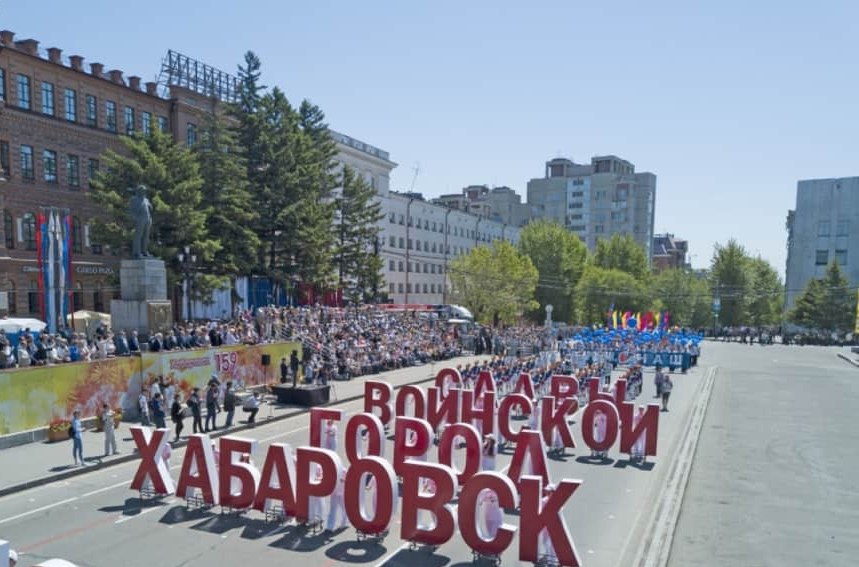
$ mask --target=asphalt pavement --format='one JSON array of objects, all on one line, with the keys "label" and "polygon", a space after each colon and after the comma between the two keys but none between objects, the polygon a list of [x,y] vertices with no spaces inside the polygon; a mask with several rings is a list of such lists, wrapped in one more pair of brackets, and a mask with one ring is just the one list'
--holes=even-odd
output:
[{"label": "asphalt pavement", "polygon": [[669,564],[673,567],[732,565],[755,566],[859,566],[859,494],[856,477],[859,466],[859,428],[855,427],[859,402],[859,369],[836,355],[850,351],[831,347],[770,346],[706,343],[707,362],[719,365],[718,378],[714,387],[674,537]]},{"label": "asphalt pavement", "polygon": [[[381,543],[358,542],[353,528],[313,535],[291,526],[280,527],[264,523],[262,515],[253,511],[241,517],[220,514],[218,507],[210,511],[187,511],[183,501],[172,497],[159,504],[142,504],[128,486],[137,466],[134,461],[85,469],[82,474],[0,497],[0,539],[8,539],[22,554],[19,567],[28,567],[47,557],[61,557],[82,566],[120,564],[125,567],[238,565],[296,561],[308,565],[334,565],[347,563],[370,566],[438,567],[471,563],[471,553],[458,536],[432,553],[424,550],[410,551],[407,542],[400,541],[398,518],[392,522],[390,535]],[[583,484],[563,510],[572,536],[585,566],[625,565],[640,546],[649,513],[658,502],[675,452],[685,431],[708,364],[706,351],[699,367],[684,375],[676,374],[670,412],[661,414],[659,429],[659,454],[643,467],[634,466],[613,448],[607,461],[595,465],[585,458],[590,453],[581,441],[580,423],[572,426],[579,447],[560,459],[550,461],[551,479],[582,478]],[[306,413],[262,424],[240,435],[259,439],[262,452],[271,442],[285,442],[295,445],[308,444],[308,422]],[[44,474],[47,462],[32,463],[26,452],[18,453],[18,462],[0,461],[0,471],[10,466],[33,469],[35,474]],[[647,373],[641,402],[652,401],[652,373]],[[503,565],[518,565],[515,542],[503,557]],[[347,412],[361,412],[362,402],[354,401],[338,405]],[[173,472],[177,477],[184,451],[173,451]],[[429,378],[428,366],[413,369],[416,379]],[[498,456],[497,467],[501,470],[509,464],[509,453]],[[67,457],[58,453],[51,462],[56,464]],[[516,525],[519,518],[508,515],[505,520]],[[341,399],[347,397],[338,383]]]}]

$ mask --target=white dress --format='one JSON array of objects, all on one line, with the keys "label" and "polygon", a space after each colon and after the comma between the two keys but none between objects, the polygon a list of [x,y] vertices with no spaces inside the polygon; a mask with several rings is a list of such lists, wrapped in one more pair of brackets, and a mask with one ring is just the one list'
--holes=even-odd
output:
[{"label": "white dress", "polygon": [[488,489],[485,489],[480,492],[478,499],[482,514],[483,521],[488,533],[489,539],[494,539],[499,529],[503,523],[503,513],[499,504],[497,496],[494,492]]},{"label": "white dress", "polygon": [[[642,431],[641,433],[633,445],[632,452],[632,457],[644,457],[645,439],[646,435]],[[638,426],[643,416],[637,413],[633,418],[633,429]]]}]

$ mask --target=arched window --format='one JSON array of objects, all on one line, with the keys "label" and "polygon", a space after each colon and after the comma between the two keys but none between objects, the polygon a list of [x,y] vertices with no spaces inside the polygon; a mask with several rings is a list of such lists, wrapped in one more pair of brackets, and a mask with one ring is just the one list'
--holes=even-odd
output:
[{"label": "arched window", "polygon": [[83,234],[80,219],[77,217],[72,217],[71,231],[72,251],[75,253],[82,253],[82,248]]},{"label": "arched window", "polygon": [[22,218],[22,226],[23,238],[26,250],[36,250],[36,220],[33,213],[25,213]]}]

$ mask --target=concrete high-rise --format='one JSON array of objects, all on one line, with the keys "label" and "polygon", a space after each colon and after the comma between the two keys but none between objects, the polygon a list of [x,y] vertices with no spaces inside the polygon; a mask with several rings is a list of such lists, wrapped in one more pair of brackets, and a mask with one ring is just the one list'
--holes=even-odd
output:
[{"label": "concrete high-rise", "polygon": [[797,183],[796,209],[789,211],[787,219],[786,309],[791,309],[812,278],[822,278],[831,260],[837,260],[852,288],[859,286],[859,257],[855,256],[859,248],[859,177],[844,178],[802,180]]},{"label": "concrete high-rise", "polygon": [[656,176],[652,173],[636,173],[633,164],[615,155],[592,157],[590,165],[578,164],[566,158],[557,158],[547,162],[544,177],[530,180],[527,186],[527,201],[533,211],[534,217],[555,220],[580,236],[590,249],[594,249],[599,238],[609,238],[614,234],[630,234],[645,250],[649,259],[652,253],[656,188]]}]

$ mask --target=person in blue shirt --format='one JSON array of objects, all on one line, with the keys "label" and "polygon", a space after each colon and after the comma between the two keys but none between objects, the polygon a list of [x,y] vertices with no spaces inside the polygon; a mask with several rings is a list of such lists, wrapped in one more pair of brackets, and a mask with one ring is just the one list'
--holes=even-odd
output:
[{"label": "person in blue shirt", "polygon": [[82,447],[82,438],[83,426],[80,417],[80,411],[75,409],[71,423],[71,435],[73,442],[73,456],[76,466],[85,466]]}]

